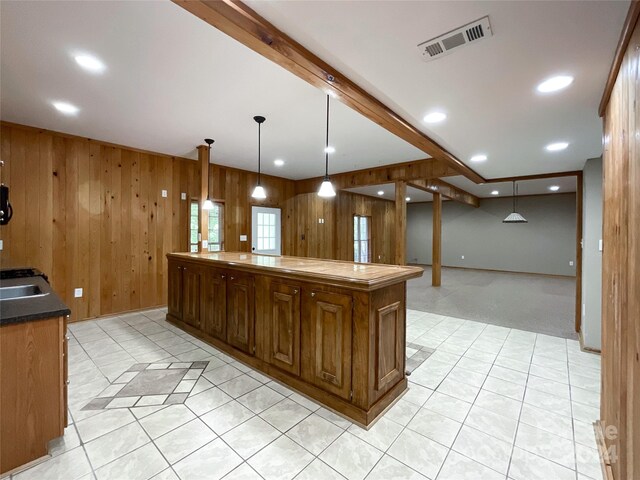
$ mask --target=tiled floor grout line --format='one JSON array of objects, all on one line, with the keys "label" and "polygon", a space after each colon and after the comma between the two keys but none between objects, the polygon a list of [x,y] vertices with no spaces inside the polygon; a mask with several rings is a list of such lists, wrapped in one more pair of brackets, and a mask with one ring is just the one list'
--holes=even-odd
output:
[{"label": "tiled floor grout line", "polygon": [[[393,439],[387,448],[383,450],[364,439],[350,432],[351,425],[345,428],[339,425],[336,426],[342,430],[338,437],[331,442],[320,452],[316,455],[309,451],[305,446],[300,444],[286,434],[302,422],[311,416],[315,414],[332,424],[337,425],[332,421],[327,419],[318,413],[318,410],[312,411],[293,425],[288,427],[284,432],[280,430],[261,416],[265,412],[283,402],[287,399],[294,401],[290,398],[292,394],[282,396],[285,398],[280,399],[274,404],[263,410],[259,413],[252,412],[253,415],[226,432],[223,435],[239,427],[253,418],[258,417],[268,424],[278,432],[278,436],[262,447],[245,460],[243,456],[238,454],[222,437],[222,435],[217,435],[209,425],[204,422],[201,417],[231,402],[237,402],[244,406],[237,399],[248,394],[264,386],[270,388],[267,384],[272,380],[269,376],[265,376],[270,380],[264,383],[262,380],[258,380],[259,385],[247,391],[236,397],[229,395],[231,399],[223,404],[205,412],[201,415],[196,414],[188,405],[184,404],[187,408],[195,417],[172,429],[164,433],[156,439],[152,439],[141,424],[141,420],[158,412],[165,409],[168,405],[143,417],[139,418],[132,413],[129,408],[130,413],[134,418],[133,422],[120,426],[116,429],[99,436],[90,441],[96,440],[101,437],[135,422],[141,427],[149,441],[142,446],[145,446],[152,442],[155,448],[160,454],[170,467],[163,468],[161,472],[163,472],[170,468],[172,472],[177,474],[174,469],[172,464],[168,461],[164,454],[157,446],[155,442],[160,438],[197,419],[206,425],[207,427],[216,437],[211,441],[206,443],[197,449],[189,453],[174,463],[176,464],[208,445],[213,441],[218,438],[232,451],[237,454],[242,461],[233,469],[225,474],[225,477],[230,475],[232,472],[246,463],[248,467],[262,478],[262,476],[250,465],[248,461],[278,440],[285,436],[310,454],[312,458],[310,462],[303,467],[295,476],[296,477],[300,475],[305,471],[306,467],[312,463],[317,459],[329,468],[336,471],[332,466],[324,462],[319,456],[347,433],[355,436],[355,437],[382,452],[381,457],[372,466],[366,474],[366,478],[374,471],[376,467],[388,453],[389,450],[406,430],[410,430],[421,435],[421,433],[411,429],[409,426],[418,413],[424,408],[430,409],[424,406],[428,401],[428,399],[420,405],[415,404],[408,402],[419,407],[411,416],[404,426],[389,418],[390,421],[402,427],[397,435]],[[462,429],[466,425],[465,423],[480,393],[483,389],[491,373],[492,369],[496,366],[496,362],[509,340],[509,336],[514,330],[507,327],[497,327],[509,330],[506,336],[485,335],[485,338],[491,339],[490,343],[498,339],[501,343],[500,348],[495,354],[491,351],[483,350],[482,348],[474,347],[474,345],[485,333],[490,324],[484,324],[484,322],[476,322],[484,326],[480,331],[472,331],[468,334],[462,335],[461,340],[462,345],[455,342],[451,342],[452,347],[457,347],[455,353],[445,349],[441,350],[442,353],[453,356],[458,357],[456,361],[452,363],[446,362],[451,367],[434,388],[429,387],[416,383],[417,386],[431,390],[430,398],[433,395],[458,365],[463,358],[474,360],[473,357],[464,356],[472,349],[489,354],[494,355],[492,362],[481,361],[491,365],[484,377],[482,384],[478,387],[478,393],[476,393],[472,402],[466,400],[460,399],[459,400],[469,403],[471,405],[462,422],[458,422],[461,426],[450,446],[443,445],[447,448],[447,452],[438,468],[438,471],[435,478],[441,473],[442,469],[445,464]],[[544,377],[539,377],[531,372],[533,360],[536,355],[537,342],[539,338],[539,334],[533,334],[535,335],[532,347],[533,347],[529,358],[528,366],[522,399],[519,401],[520,407],[518,418],[516,422],[516,428],[513,439],[506,476],[508,476],[510,472],[513,456],[515,449],[515,443],[522,415],[522,410],[524,406],[524,398],[529,385],[530,375],[547,380],[550,380]],[[578,475],[577,466],[577,452],[576,448],[575,420],[573,417],[573,395],[570,374],[571,362],[569,352],[569,345],[565,338],[564,349],[565,347],[565,363],[567,367],[569,398],[568,400],[571,406],[571,416],[572,438],[574,449],[574,458],[575,464],[574,473]],[[162,320],[155,320],[142,314],[148,321],[141,323],[137,323],[137,325],[146,325],[152,322],[170,332],[185,339],[185,341],[194,345],[194,349],[189,351],[200,349],[204,350],[204,348],[197,344],[192,342],[188,339],[188,335],[180,335],[162,322]],[[453,336],[462,329],[470,324],[473,320],[458,319],[450,317],[455,320],[461,320],[456,327],[446,334],[443,340],[439,342],[438,346],[434,348],[434,353]],[[170,356],[178,361],[188,361],[179,359],[158,345],[144,333],[139,331],[134,325],[130,324],[124,320],[119,320],[127,325],[118,325],[118,327],[132,328],[141,335],[141,338],[153,343],[159,347],[158,350],[162,350]],[[101,369],[95,364],[94,359],[90,356],[85,348],[86,344],[100,341],[105,339],[99,339],[84,343],[77,339],[73,333],[71,332],[75,340],[87,357],[99,371],[101,376],[108,381],[110,380],[103,374]],[[93,475],[95,475],[95,470],[85,447],[86,443],[81,439],[77,426],[77,422],[71,413],[69,413],[73,420],[73,427],[83,449],[84,454],[88,461]],[[241,370],[241,375],[217,384],[212,382],[212,387],[198,393],[194,397],[211,389],[216,388],[225,393],[220,387],[221,386],[243,375],[256,379],[248,373],[251,370]],[[120,344],[120,342],[112,337],[109,331],[105,330],[101,325],[97,324],[96,327],[109,338],[113,341],[138,363],[134,355],[130,354],[128,350]],[[229,362],[223,356],[222,358],[212,353],[208,350],[204,351],[210,355],[204,358],[214,357],[223,361],[225,365],[220,365],[210,371],[227,366],[238,368],[232,365],[233,361]],[[423,332],[415,337],[415,339],[424,335],[433,329],[441,325],[445,322],[445,316],[436,323],[430,326]],[[107,465],[120,459],[124,456],[134,451],[138,450],[141,446],[110,461]],[[491,393],[509,399],[514,400],[514,398],[503,394],[486,390]],[[415,471],[412,467],[392,456],[394,460],[412,470]],[[543,365],[536,365],[543,369],[556,370],[553,366]],[[543,354],[537,354],[542,357],[552,360],[558,360],[553,356],[548,357]],[[515,341],[516,344],[529,345],[529,342],[523,342]],[[541,457],[548,461],[552,462],[557,465],[561,465],[545,457]],[[499,377],[495,377],[505,382],[517,384],[508,380],[503,380]],[[532,389],[533,390],[553,395],[543,390]],[[415,319],[411,324],[417,324],[420,319]],[[442,392],[438,392],[442,395],[450,396],[449,394]],[[498,365],[502,368],[511,370],[511,368]],[[462,381],[456,381],[465,385],[470,385]],[[455,452],[464,457],[469,458],[468,456]],[[466,367],[460,366],[463,370],[468,370]],[[204,370],[199,378],[204,377]],[[152,335],[163,332],[157,332],[149,334]],[[90,383],[96,380],[92,380],[85,383]],[[441,445],[440,442],[430,439]],[[65,453],[71,450],[66,450],[61,453]],[[115,332],[116,328],[110,330]],[[471,425],[467,427],[474,429]],[[458,397],[452,396],[453,398],[458,399]],[[555,434],[552,431],[547,433]],[[472,336],[472,340],[467,339]],[[460,350],[461,346],[465,350]],[[157,362],[162,362],[162,360],[157,360]],[[531,453],[537,457],[539,455]],[[470,458],[471,461],[478,462]],[[184,352],[185,355],[190,352]],[[441,363],[445,360],[439,360]],[[475,371],[471,370],[475,373],[480,373]],[[518,370],[514,371],[524,373]],[[110,317],[115,318],[119,319],[119,317]],[[584,405],[590,406],[588,403]],[[477,386],[471,385],[475,388]],[[203,359],[201,361],[207,361]],[[581,404],[582,402],[577,402]]]}]

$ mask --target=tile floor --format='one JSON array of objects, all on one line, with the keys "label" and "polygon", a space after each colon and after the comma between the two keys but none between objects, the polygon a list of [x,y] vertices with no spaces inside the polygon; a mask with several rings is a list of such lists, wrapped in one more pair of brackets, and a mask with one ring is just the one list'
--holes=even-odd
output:
[{"label": "tile floor", "polygon": [[[434,352],[411,373],[409,391],[367,432],[165,322],[163,309],[70,324],[69,372],[70,424],[62,438],[51,442],[51,459],[11,477],[16,480],[80,479],[117,480],[265,479],[358,480],[426,479],[601,480],[601,472],[591,423],[598,418],[600,356],[581,352],[576,341],[416,311],[408,311],[407,341],[413,350]],[[82,409],[138,363],[174,363],[209,362],[191,387],[184,403],[96,409]]]}]

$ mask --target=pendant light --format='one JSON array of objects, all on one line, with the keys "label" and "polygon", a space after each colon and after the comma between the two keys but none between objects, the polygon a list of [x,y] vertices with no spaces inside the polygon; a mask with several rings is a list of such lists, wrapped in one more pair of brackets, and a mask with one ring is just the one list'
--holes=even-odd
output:
[{"label": "pendant light", "polygon": [[[205,210],[210,210],[214,208],[214,204],[210,198],[209,175],[207,174],[207,197],[203,204],[202,209]],[[214,142],[214,140],[209,138],[204,139],[205,143],[207,143],[208,147],[208,165],[207,172],[208,174],[208,169],[210,164],[211,154],[211,146]]]},{"label": "pendant light", "polygon": [[517,182],[513,181],[513,212],[506,217],[503,221],[503,223],[529,223],[521,214],[517,213],[517,188],[516,183]]},{"label": "pendant light", "polygon": [[325,175],[322,183],[320,188],[318,192],[318,196],[326,198],[335,197],[336,193],[334,188],[330,180],[328,173],[328,163],[329,153],[334,151],[329,147],[329,95],[327,95],[326,114],[326,130],[325,153]]},{"label": "pendant light", "polygon": [[266,119],[262,116],[254,116],[253,118],[258,124],[258,179],[257,184],[252,194],[253,198],[261,200],[266,199],[266,193],[260,182],[261,178],[261,125]]}]

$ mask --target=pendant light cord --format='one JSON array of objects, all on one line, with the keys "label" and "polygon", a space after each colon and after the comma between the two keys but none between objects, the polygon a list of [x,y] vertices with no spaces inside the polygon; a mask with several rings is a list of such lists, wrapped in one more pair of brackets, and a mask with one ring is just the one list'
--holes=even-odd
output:
[{"label": "pendant light cord", "polygon": [[259,128],[258,131],[258,181],[257,185],[261,185],[260,179],[261,175],[261,123],[258,123]]},{"label": "pendant light cord", "polygon": [[513,185],[513,212],[516,212],[516,183],[514,180]]},{"label": "pendant light cord", "polygon": [[328,162],[329,154],[328,150],[329,144],[329,104],[330,98],[329,100],[329,95],[327,94],[326,117],[326,130],[325,153],[325,179],[328,179]]}]

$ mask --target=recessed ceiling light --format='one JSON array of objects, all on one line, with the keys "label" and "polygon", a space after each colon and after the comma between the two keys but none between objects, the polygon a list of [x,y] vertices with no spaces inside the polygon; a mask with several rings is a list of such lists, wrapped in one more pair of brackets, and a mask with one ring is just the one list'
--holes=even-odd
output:
[{"label": "recessed ceiling light", "polygon": [[545,147],[547,151],[555,152],[556,151],[560,151],[565,149],[568,147],[569,143],[565,142],[558,142],[547,145],[546,147]]},{"label": "recessed ceiling light", "polygon": [[487,160],[487,156],[483,154],[479,154],[471,157],[470,160],[472,162],[477,162],[477,163],[486,161]]},{"label": "recessed ceiling light", "polygon": [[380,196],[384,195],[384,191],[381,190],[376,193]]},{"label": "recessed ceiling light", "polygon": [[85,54],[77,55],[74,58],[77,64],[87,71],[94,73],[102,73],[106,68],[105,64],[97,58],[93,56]]},{"label": "recessed ceiling light", "polygon": [[429,123],[438,123],[444,121],[447,117],[446,113],[440,112],[432,112],[428,114],[423,118],[424,122]]},{"label": "recessed ceiling light", "polygon": [[491,193],[491,195],[499,195],[499,191],[497,190],[493,190]]},{"label": "recessed ceiling light", "polygon": [[325,153],[329,153],[330,154],[335,153],[335,148],[332,146],[327,146],[324,150]]},{"label": "recessed ceiling light", "polygon": [[550,191],[554,191],[554,192],[559,190],[560,188],[559,186],[555,185],[551,186],[549,188]]},{"label": "recessed ceiling light", "polygon": [[284,165],[285,164],[284,160],[280,159],[276,159],[275,161],[274,159],[274,165],[280,167]]},{"label": "recessed ceiling light", "polygon": [[411,199],[410,197],[406,197],[406,201],[408,202],[412,200]]},{"label": "recessed ceiling light", "polygon": [[59,111],[67,115],[74,115],[78,113],[79,112],[79,108],[72,104],[65,102],[56,101],[51,104]]},{"label": "recessed ceiling light", "polygon": [[569,86],[573,81],[573,76],[568,76],[562,75],[560,76],[555,76],[548,79],[541,83],[537,86],[537,90],[541,93],[549,93],[561,90]]}]

